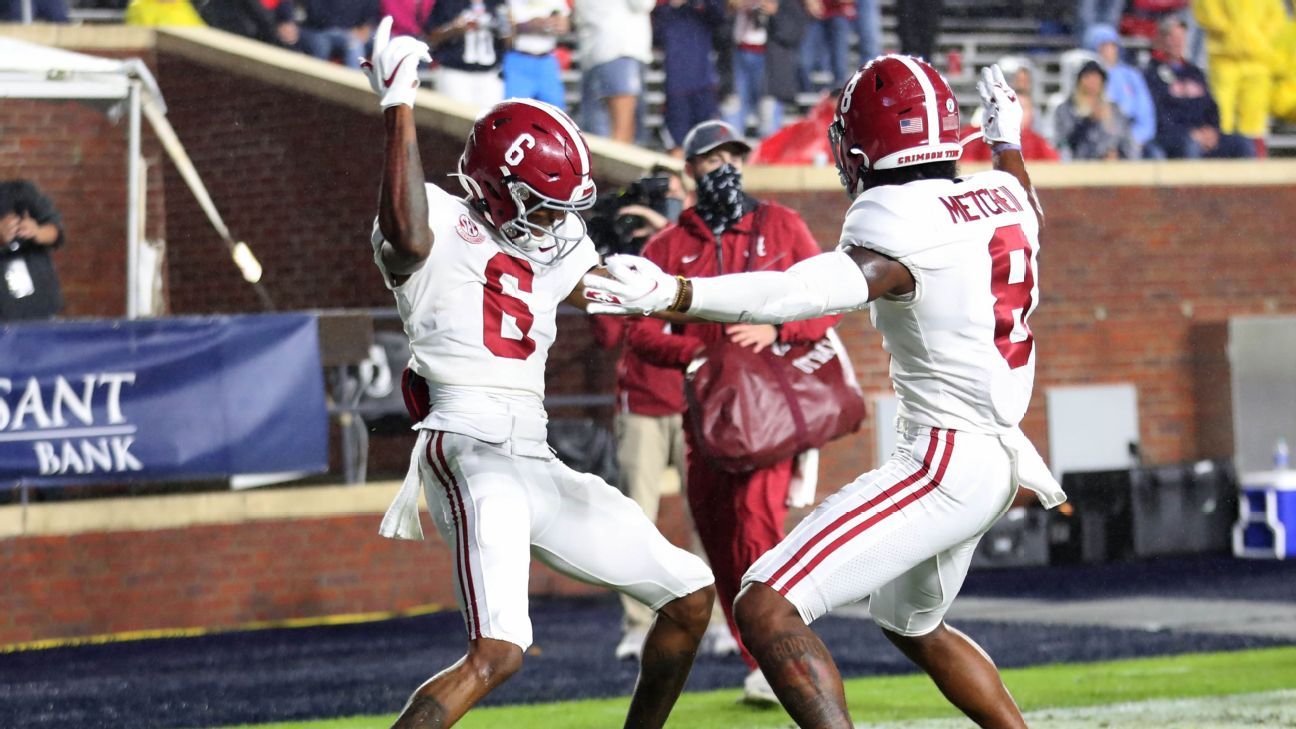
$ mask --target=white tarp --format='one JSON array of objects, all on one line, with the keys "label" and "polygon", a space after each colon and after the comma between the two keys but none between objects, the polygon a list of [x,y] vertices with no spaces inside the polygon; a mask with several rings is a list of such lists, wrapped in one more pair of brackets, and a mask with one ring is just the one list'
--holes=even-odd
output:
[{"label": "white tarp", "polygon": [[0,36],[0,98],[108,100],[124,100],[128,97],[131,80],[139,80],[144,91],[164,113],[165,108],[159,88],[147,66],[138,59],[109,59],[45,46]]}]

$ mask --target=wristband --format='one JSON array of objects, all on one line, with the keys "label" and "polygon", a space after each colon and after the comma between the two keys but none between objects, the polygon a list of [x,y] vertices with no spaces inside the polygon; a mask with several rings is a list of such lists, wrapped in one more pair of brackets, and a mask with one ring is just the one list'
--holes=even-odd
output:
[{"label": "wristband", "polygon": [[1021,152],[1022,148],[1020,144],[1016,144],[1005,142],[997,142],[990,145],[993,152],[997,153],[1005,151],[1014,151]]},{"label": "wristband", "polygon": [[673,311],[678,312],[682,311],[681,306],[685,298],[686,294],[691,287],[688,279],[682,276],[676,275],[677,285],[677,289],[674,299],[667,308],[668,311]]}]

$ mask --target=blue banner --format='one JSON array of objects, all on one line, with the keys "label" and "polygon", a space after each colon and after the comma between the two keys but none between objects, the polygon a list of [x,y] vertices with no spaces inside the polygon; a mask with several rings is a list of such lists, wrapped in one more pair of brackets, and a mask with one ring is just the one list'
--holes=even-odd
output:
[{"label": "blue banner", "polygon": [[136,321],[64,322],[0,326],[0,483],[42,485],[220,478],[240,474],[326,471],[328,418],[326,411],[316,317],[306,314],[266,315],[176,318]]}]

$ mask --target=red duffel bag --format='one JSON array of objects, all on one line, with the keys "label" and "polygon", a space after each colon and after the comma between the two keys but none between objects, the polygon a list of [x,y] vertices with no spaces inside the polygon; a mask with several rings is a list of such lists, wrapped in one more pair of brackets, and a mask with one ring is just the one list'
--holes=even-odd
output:
[{"label": "red duffel bag", "polygon": [[720,469],[738,474],[769,466],[858,430],[866,414],[865,402],[844,349],[833,330],[813,345],[774,346],[760,352],[722,340],[710,344],[690,368],[685,385],[688,413],[696,446],[710,463]]}]

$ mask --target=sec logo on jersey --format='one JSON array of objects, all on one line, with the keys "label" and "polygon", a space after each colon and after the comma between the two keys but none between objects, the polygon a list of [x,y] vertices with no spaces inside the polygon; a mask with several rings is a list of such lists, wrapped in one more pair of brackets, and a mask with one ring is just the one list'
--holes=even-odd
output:
[{"label": "sec logo on jersey", "polygon": [[479,226],[466,214],[460,214],[456,230],[460,237],[469,243],[474,244],[479,244],[485,241],[486,237]]}]

